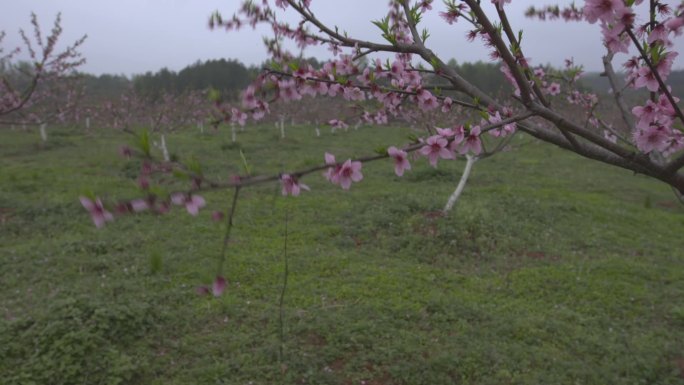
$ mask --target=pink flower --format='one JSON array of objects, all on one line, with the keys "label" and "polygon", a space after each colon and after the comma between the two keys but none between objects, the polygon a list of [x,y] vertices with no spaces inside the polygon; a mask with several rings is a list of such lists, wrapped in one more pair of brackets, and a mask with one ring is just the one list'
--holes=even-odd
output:
[{"label": "pink flower", "polygon": [[475,155],[479,155],[482,151],[481,142],[479,137],[480,133],[480,126],[475,126],[470,129],[469,134],[465,138],[465,139],[462,143],[459,153],[464,154],[470,151]]},{"label": "pink flower", "polygon": [[439,135],[433,135],[426,140],[426,145],[422,147],[419,151],[424,156],[428,157],[430,164],[434,167],[436,167],[438,159],[441,157],[443,159],[453,159],[453,155],[451,151],[447,148],[448,141]]},{"label": "pink flower", "polygon": [[206,286],[200,286],[196,288],[196,293],[203,296],[206,295],[207,295],[210,293],[210,289]]},{"label": "pink flower", "polygon": [[297,177],[293,176],[289,174],[283,174],[281,177],[282,191],[282,195],[285,196],[289,195],[296,196],[300,194],[301,188],[308,191],[310,190],[308,186],[304,184],[300,184]]},{"label": "pink flower", "polygon": [[649,35],[647,40],[650,45],[656,42],[660,42],[663,44],[667,45],[669,42],[668,36],[669,32],[663,24],[657,24],[653,29]]},{"label": "pink flower", "polygon": [[599,20],[607,22],[610,22],[616,12],[624,8],[623,0],[586,0],[583,13],[587,21],[588,21],[592,24]]},{"label": "pink flower", "polygon": [[140,212],[145,210],[149,208],[148,202],[142,199],[135,199],[130,202],[131,207],[134,212]]},{"label": "pink flower", "polygon": [[144,190],[148,190],[150,186],[150,183],[148,178],[144,176],[140,176],[137,181],[138,187],[139,187]]},{"label": "pink flower", "polygon": [[445,128],[435,127],[436,130],[439,136],[443,137],[443,138],[448,140],[456,134],[454,130],[450,128]]},{"label": "pink flower", "polygon": [[659,84],[657,80],[650,69],[646,66],[640,68],[637,72],[637,77],[634,82],[634,87],[637,88],[646,87],[649,91],[654,92],[658,91],[659,87]]},{"label": "pink flower", "polygon": [[611,132],[607,130],[604,130],[604,138],[606,138],[608,140],[613,143],[617,143],[617,136],[615,135]]},{"label": "pink flower", "polygon": [[456,22],[458,18],[461,14],[461,12],[465,6],[466,5],[460,4],[454,7],[450,7],[447,12],[439,12],[439,16],[443,18],[447,23],[451,25]]},{"label": "pink flower", "polygon": [[339,177],[338,177],[341,166],[337,165],[336,160],[334,155],[326,152],[324,156],[326,164],[333,167],[329,167],[324,176],[327,180],[334,184],[339,184]]},{"label": "pink flower", "polygon": [[[515,132],[516,127],[515,123],[511,124],[507,124],[499,128],[488,131],[491,136],[497,137],[501,136],[504,137],[511,133]],[[492,114],[491,111],[489,118],[487,122],[493,125],[502,122],[502,118],[499,111],[497,111]],[[487,123],[483,120],[483,124]]]},{"label": "pink flower", "polygon": [[453,131],[454,135],[453,140],[451,144],[452,148],[451,148],[453,151],[453,146],[459,144],[464,140],[465,136],[465,131],[464,126],[460,125],[450,129]]},{"label": "pink flower", "polygon": [[213,211],[211,216],[212,220],[217,222],[222,220],[224,217],[224,213],[220,211]]},{"label": "pink flower", "polygon": [[669,145],[668,141],[670,136],[664,127],[655,125],[652,125],[645,129],[637,129],[633,136],[638,149],[645,153],[649,153],[652,151],[664,151]]},{"label": "pink flower", "polygon": [[98,197],[94,202],[86,197],[81,196],[80,201],[84,208],[89,211],[92,219],[97,228],[103,227],[107,221],[113,221],[113,215],[104,208],[102,202]]},{"label": "pink flower", "polygon": [[330,97],[334,97],[338,95],[337,94],[343,91],[343,86],[337,83],[329,85],[328,90],[328,94]]},{"label": "pink flower", "polygon": [[651,122],[652,122],[658,117],[660,110],[659,105],[656,104],[649,100],[644,106],[635,106],[632,110],[632,112],[639,120],[637,124],[637,128],[647,128]]},{"label": "pink flower", "polygon": [[608,48],[610,52],[615,53],[621,52],[627,54],[629,50],[629,44],[630,42],[628,36],[620,33],[625,29],[613,25],[601,24],[604,45]]},{"label": "pink flower", "polygon": [[[676,113],[674,108],[665,94],[664,93],[659,96],[659,99],[658,104],[661,112],[669,116],[673,117],[677,114]],[[673,96],[673,101],[674,99],[675,103],[679,102],[679,98]],[[669,91],[669,86],[668,89]]]},{"label": "pink flower", "polygon": [[663,80],[666,80],[670,73],[671,69],[674,59],[678,56],[678,52],[668,52],[662,57],[656,66],[657,71]]},{"label": "pink flower", "polygon": [[439,106],[437,99],[427,90],[422,89],[417,92],[418,106],[424,111],[429,111],[434,109]]},{"label": "pink flower", "polygon": [[242,99],[243,107],[248,109],[252,109],[257,108],[259,104],[257,98],[256,100],[255,92],[255,88],[253,85],[249,85],[245,91],[244,91]]},{"label": "pink flower", "polygon": [[298,91],[296,85],[295,80],[282,80],[278,82],[279,96],[286,102],[294,100],[294,101],[301,100],[302,96]]},{"label": "pink flower", "polygon": [[550,95],[554,96],[560,94],[561,90],[560,88],[560,84],[556,82],[553,82],[548,86],[546,90]]},{"label": "pink flower", "polygon": [[215,297],[219,297],[224,291],[226,287],[226,281],[224,277],[222,276],[217,276],[214,281],[212,287],[212,292]]},{"label": "pink flower", "polygon": [[171,196],[172,202],[177,205],[184,205],[188,213],[195,216],[199,213],[199,209],[206,205],[204,198],[198,195],[187,194],[180,193],[176,193]]},{"label": "pink flower", "polygon": [[427,12],[428,10],[432,10],[432,5],[431,7],[432,0],[422,0],[420,3],[421,12]]},{"label": "pink flower", "polygon": [[246,113],[239,110],[235,108],[231,108],[231,122],[236,123],[237,123],[241,126],[245,126],[248,116]]},{"label": "pink flower", "polygon": [[333,128],[338,129],[347,129],[349,126],[344,121],[336,119],[333,119],[328,122]]},{"label": "pink flower", "polygon": [[390,68],[391,72],[396,78],[400,78],[402,75],[404,71],[404,66],[402,62],[397,60],[395,60],[392,64]]},{"label": "pink flower", "polygon": [[666,20],[664,24],[665,24],[666,28],[670,30],[672,32],[677,36],[681,35],[682,33],[682,29],[684,26],[684,15],[679,15],[681,16],[671,18],[671,19]]},{"label": "pink flower", "polygon": [[124,145],[119,148],[119,154],[127,159],[130,159],[132,155],[132,151],[130,147],[128,146]]},{"label": "pink flower", "polygon": [[390,157],[394,159],[395,172],[397,176],[403,176],[404,170],[410,170],[411,168],[410,164],[408,160],[406,152],[395,147],[391,145],[387,151]]},{"label": "pink flower", "polygon": [[165,201],[164,201],[159,204],[156,209],[159,214],[164,214],[168,213],[170,209],[170,205],[169,202]]},{"label": "pink flower", "polygon": [[363,91],[362,91],[357,87],[345,87],[343,91],[343,95],[344,99],[354,101],[360,101],[365,100],[365,95]]},{"label": "pink flower", "polygon": [[337,178],[341,187],[347,191],[350,187],[352,182],[358,182],[362,180],[363,176],[361,172],[362,163],[357,161],[352,161],[349,159],[344,162],[337,174]]},{"label": "pink flower", "polygon": [[446,113],[450,111],[452,107],[453,101],[450,97],[446,97],[443,101],[442,105],[441,110],[443,113]]},{"label": "pink flower", "polygon": [[495,4],[498,9],[503,9],[504,2],[505,3],[509,3],[512,1],[510,0],[491,0],[492,3]]},{"label": "pink flower", "polygon": [[211,293],[214,297],[218,297],[222,295],[227,285],[226,279],[222,276],[218,275],[215,279],[212,285],[211,289],[205,285],[197,287],[196,292],[201,295],[207,295]]}]

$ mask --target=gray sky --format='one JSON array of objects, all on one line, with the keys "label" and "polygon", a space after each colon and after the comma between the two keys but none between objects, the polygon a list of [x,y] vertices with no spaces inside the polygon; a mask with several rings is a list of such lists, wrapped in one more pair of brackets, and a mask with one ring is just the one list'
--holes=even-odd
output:
[{"label": "gray sky", "polygon": [[[81,51],[88,61],[82,70],[95,74],[110,73],[127,75],[157,70],[163,67],[178,70],[198,60],[225,58],[236,58],[249,65],[262,63],[267,58],[260,38],[269,31],[263,28],[256,31],[246,28],[238,32],[210,31],[207,26],[208,16],[217,9],[226,17],[231,16],[241,1],[237,0],[127,0],[107,1],[85,0],[0,0],[0,29],[8,33],[2,45],[6,48],[20,45],[19,28],[30,30],[29,18],[31,10],[36,13],[46,34],[56,14],[61,11],[64,32],[62,43],[73,41],[85,33],[89,36]],[[545,22],[526,19],[522,13],[531,5],[551,4],[558,1],[515,0],[506,7],[513,26],[524,30],[523,49],[533,64],[550,64],[560,66],[565,58],[572,57],[589,70],[598,70],[601,66],[600,58],[604,51],[600,41],[598,26],[583,23]],[[312,8],[324,22],[334,24],[354,37],[377,41],[381,40],[375,27],[369,21],[385,16],[387,0],[313,0]],[[487,60],[487,52],[479,42],[471,43],[464,40],[468,25],[462,21],[450,26],[440,20],[437,13],[445,7],[437,0],[423,22],[432,32],[427,45],[444,59],[455,58],[458,62]],[[325,57],[327,49],[320,47],[307,50],[307,56]],[[675,44],[681,52],[684,47],[684,38],[679,38]],[[675,60],[675,68],[682,68],[683,58]],[[295,21],[291,14],[284,19]],[[626,56],[620,55],[615,60],[623,60]]]}]

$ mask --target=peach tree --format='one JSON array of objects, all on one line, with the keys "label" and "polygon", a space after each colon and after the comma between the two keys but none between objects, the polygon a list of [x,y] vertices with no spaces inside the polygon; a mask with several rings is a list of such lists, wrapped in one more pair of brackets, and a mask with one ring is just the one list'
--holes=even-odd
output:
[{"label": "peach tree", "polygon": [[[331,183],[347,190],[363,179],[363,163],[385,160],[399,177],[410,171],[412,162],[422,157],[435,168],[440,162],[466,157],[471,167],[473,160],[501,150],[517,131],[590,159],[646,175],[670,186],[680,198],[684,191],[684,136],[682,130],[684,115],[666,82],[676,55],[671,41],[684,29],[684,2],[675,7],[658,0],[585,0],[583,6],[530,8],[526,14],[531,17],[599,24],[605,49],[604,68],[613,88],[613,102],[620,113],[621,121],[609,122],[597,112],[602,100],[577,86],[582,70],[569,59],[562,70],[536,66],[526,57],[522,32],[510,23],[506,9],[511,0],[445,0],[439,5],[430,0],[389,0],[387,16],[371,22],[379,29],[375,41],[353,36],[323,22],[312,8],[312,0],[245,1],[230,18],[215,12],[210,18],[210,27],[233,32],[266,24],[274,35],[263,40],[271,62],[243,93],[238,103],[215,102],[220,120],[240,125],[265,118],[273,101],[296,103],[308,98],[340,98],[355,106],[353,116],[331,117],[330,124],[339,128],[359,119],[366,124],[383,124],[413,116],[442,115],[404,143],[387,143],[387,147],[356,159],[342,159],[322,150],[319,166],[267,175],[235,175],[225,180],[211,180],[203,175],[199,165],[156,161],[151,153],[149,137],[141,136],[135,148],[124,148],[123,155],[144,158],[138,183],[146,193],[140,198],[106,205],[94,195],[80,199],[99,228],[119,214],[149,211],[164,213],[176,204],[194,216],[207,204],[200,192],[213,189],[234,189],[232,204],[227,213],[215,212],[212,217],[226,220],[225,246],[229,235],[240,190],[259,183],[280,183],[283,196],[296,196],[310,189],[302,181],[311,174],[322,174]],[[483,92],[430,48],[430,33],[422,18],[429,12],[437,12],[444,24],[465,23],[470,27],[465,39],[485,46],[511,86],[512,92],[502,97]],[[643,99],[631,106],[626,102],[612,63],[615,53],[637,52],[623,63],[628,87],[645,90]],[[161,174],[182,173],[190,183],[187,188],[161,197],[149,188]],[[317,68],[286,48],[292,46],[303,52],[308,46],[327,46],[331,57]],[[213,288],[203,287],[200,292],[220,295],[226,285],[221,262]],[[298,17],[294,26],[282,21],[284,12]]]}]

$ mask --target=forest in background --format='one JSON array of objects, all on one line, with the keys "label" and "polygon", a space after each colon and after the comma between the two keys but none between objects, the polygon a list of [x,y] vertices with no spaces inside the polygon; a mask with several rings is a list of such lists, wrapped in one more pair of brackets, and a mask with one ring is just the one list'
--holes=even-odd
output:
[{"label": "forest in background", "polygon": [[[105,74],[99,75],[83,74],[86,95],[92,98],[115,98],[132,88],[140,95],[154,99],[165,93],[177,94],[189,91],[201,91],[209,89],[216,89],[229,99],[235,98],[257,75],[268,63],[257,66],[247,66],[235,59],[220,59],[195,62],[176,72],[167,68],[163,68],[155,72],[150,71],[132,76]],[[479,61],[472,63],[458,63],[453,59],[447,63],[472,82],[486,93],[493,94],[509,91],[509,86],[496,64]],[[600,94],[608,94],[610,86],[607,79],[598,72],[585,72],[580,81],[581,87]],[[668,80],[672,86],[674,95],[684,98],[684,70],[672,71]],[[322,64],[313,57],[305,60],[317,69]],[[627,94],[631,91],[628,87]]]}]

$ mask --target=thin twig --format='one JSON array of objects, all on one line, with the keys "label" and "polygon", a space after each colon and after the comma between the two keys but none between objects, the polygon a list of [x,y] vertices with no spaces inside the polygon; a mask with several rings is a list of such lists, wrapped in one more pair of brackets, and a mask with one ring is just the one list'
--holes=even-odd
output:
[{"label": "thin twig", "polygon": [[287,249],[288,237],[288,225],[289,213],[286,205],[285,212],[284,240],[283,253],[283,262],[284,266],[283,279],[283,284],[282,284],[279,302],[279,338],[280,342],[279,349],[279,363],[283,365],[284,335],[284,300],[288,283],[289,269],[289,265]]},{"label": "thin twig", "polygon": [[223,276],[223,272],[224,262],[226,258],[226,254],[227,248],[230,238],[231,230],[233,226],[233,220],[236,209],[238,198],[239,193],[241,186],[236,184],[234,191],[232,202],[230,208],[229,214],[226,221],[226,230],[224,236],[223,243],[218,266],[217,274]]},{"label": "thin twig", "polygon": [[646,63],[659,84],[660,91],[664,93],[672,106],[681,122],[684,123],[684,115],[678,105],[675,101],[671,93],[654,65],[648,57],[647,54],[640,45],[639,41],[629,27],[624,31],[629,35],[640,54]]}]

